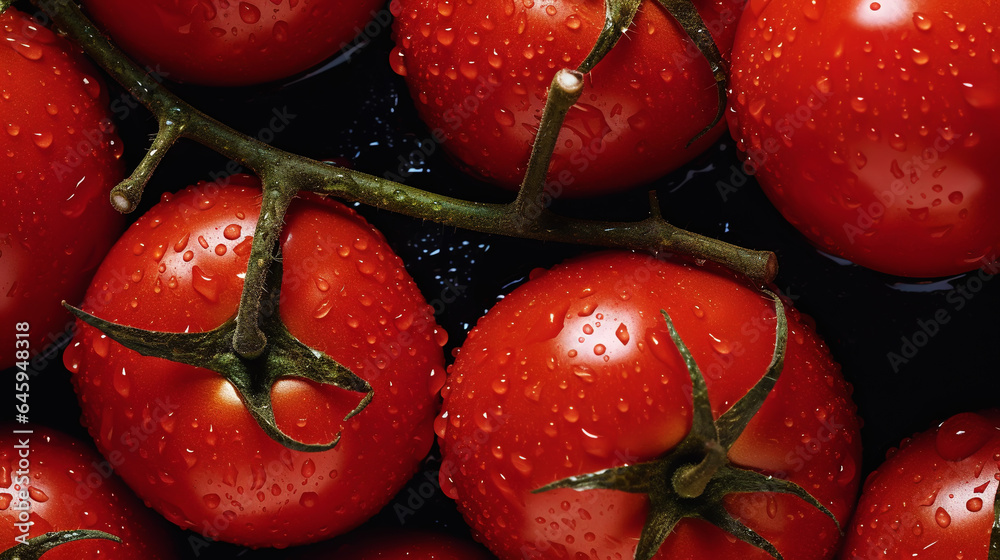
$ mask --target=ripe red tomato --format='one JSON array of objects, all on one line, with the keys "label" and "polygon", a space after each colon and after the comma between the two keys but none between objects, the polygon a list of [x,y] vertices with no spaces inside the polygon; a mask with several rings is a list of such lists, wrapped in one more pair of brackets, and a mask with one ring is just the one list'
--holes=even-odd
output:
[{"label": "ripe red tomato", "polygon": [[375,36],[389,21],[388,13],[377,14],[382,0],[238,0],[154,0],[138,2],[130,0],[86,0],[83,4],[93,18],[123,50],[164,77],[173,80],[207,85],[230,86],[261,83],[287,77],[316,65],[343,48],[369,24],[377,27],[365,32]]},{"label": "ripe red tomato", "polygon": [[[397,48],[391,53],[392,68],[405,77],[422,119],[433,131],[432,143],[439,143],[469,171],[505,188],[516,188],[522,181],[550,82],[560,68],[576,68],[590,52],[605,21],[605,3],[556,0],[529,2],[476,2],[421,0],[400,0],[392,4]],[[721,124],[686,149],[685,145],[711,123],[717,112],[718,98],[710,66],[680,27],[656,1],[643,2],[630,31],[587,77],[583,95],[568,115],[547,176],[551,195],[582,196],[619,191],[655,179],[680,166],[712,144],[725,128]],[[695,4],[721,51],[728,56],[742,0],[695,0]]]},{"label": "ripe red tomato", "polygon": [[299,560],[318,560],[348,558],[355,560],[489,560],[493,558],[482,547],[469,540],[457,538],[451,534],[411,530],[388,532],[384,530],[372,529],[351,534],[346,544],[321,545],[319,549],[305,550],[293,557]]},{"label": "ripe red tomato", "polygon": [[[34,355],[57,340],[73,323],[70,315],[60,306],[61,299],[76,303],[83,294],[91,274],[124,225],[121,216],[111,208],[107,197],[111,187],[123,178],[123,168],[118,159],[122,149],[109,117],[108,98],[95,69],[66,42],[28,16],[10,8],[0,16],[0,35],[4,40],[0,53],[0,91],[3,95],[0,140],[0,325],[29,322],[29,338],[15,340],[12,327],[3,329],[4,348],[23,350],[22,356]],[[14,350],[2,352],[0,370],[15,363]]]},{"label": "ripe red tomato", "polygon": [[[173,522],[211,538],[251,546],[285,546],[319,540],[350,530],[378,511],[413,474],[433,443],[432,424],[444,375],[442,345],[447,338],[434,321],[432,311],[380,233],[344,205],[311,196],[293,203],[282,234],[283,285],[279,313],[291,334],[310,347],[323,352],[371,383],[375,401],[347,422],[340,420],[357,406],[363,395],[298,379],[282,379],[271,389],[278,427],[300,443],[330,443],[341,429],[344,437],[332,450],[316,453],[292,451],[270,439],[250,416],[233,386],[215,372],[140,355],[114,343],[90,327],[84,328],[64,354],[83,408],[83,419],[104,454],[125,456],[117,472],[143,499]],[[126,325],[175,332],[210,330],[235,315],[261,200],[257,179],[235,175],[226,189],[205,182],[165,198],[127,231],[103,262],[91,286],[85,311]]]},{"label": "ripe red tomato", "polygon": [[[443,450],[441,488],[453,498],[477,537],[500,558],[633,558],[649,505],[647,496],[610,490],[560,489],[531,493],[557,480],[657,459],[687,436],[692,424],[691,380],[669,335],[661,310],[668,312],[706,377],[713,416],[718,419],[764,375],[774,351],[776,321],[773,302],[727,272],[620,251],[588,255],[537,274],[495,306],[468,336],[448,377],[442,413],[434,424]],[[837,365],[804,316],[788,310],[789,341],[781,378],[727,456],[733,464],[799,484],[844,523],[852,510],[859,474],[861,448],[855,409]],[[754,492],[726,496],[725,509],[776,546],[787,560],[831,558],[841,536],[831,519],[795,496]],[[683,519],[654,556],[658,559],[743,558],[764,559],[772,556],[700,520]]]},{"label": "ripe red tomato", "polygon": [[[44,554],[44,560],[148,560],[177,558],[177,553],[162,520],[142,504],[114,474],[112,463],[103,459],[91,447],[52,430],[33,427],[34,434],[14,434],[13,430],[26,428],[7,425],[0,433],[0,545],[0,551],[17,544],[16,538],[32,539],[51,531],[94,530],[114,535],[121,539],[121,543],[101,539],[83,540],[63,544]],[[26,527],[20,525],[25,522],[33,524]]]},{"label": "ripe red tomato", "polygon": [[796,2],[752,1],[741,21],[733,49],[729,124],[766,194],[788,220],[821,249],[873,269],[898,275],[932,277],[972,270],[994,259],[1000,244],[1000,190],[993,187],[995,150],[1000,143],[1000,38],[1000,9],[987,0],[921,0],[911,1],[831,0],[822,2],[803,0]]},{"label": "ripe red tomato", "polygon": [[883,560],[924,557],[986,559],[989,553],[991,532],[994,525],[994,504],[1000,472],[997,462],[1000,451],[1000,412],[992,410],[981,413],[962,413],[952,417],[933,429],[903,440],[899,448],[890,451],[884,464],[867,479],[841,555],[844,560]]}]

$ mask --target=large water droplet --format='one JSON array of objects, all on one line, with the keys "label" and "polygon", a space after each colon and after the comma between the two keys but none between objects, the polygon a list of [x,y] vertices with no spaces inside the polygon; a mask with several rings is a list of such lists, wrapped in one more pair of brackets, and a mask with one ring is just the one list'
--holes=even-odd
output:
[{"label": "large water droplet", "polygon": [[220,282],[217,277],[205,273],[199,266],[195,265],[192,269],[192,283],[194,290],[211,302],[217,302],[219,293],[221,288]]},{"label": "large water droplet", "polygon": [[948,419],[939,426],[936,436],[935,443],[936,448],[941,457],[950,461],[960,461],[979,451],[988,441],[994,437],[997,431],[988,420],[975,413],[962,413]]},{"label": "large water droplet", "polygon": [[239,7],[239,14],[241,19],[248,24],[255,24],[260,20],[261,14],[260,10],[255,6],[247,2],[240,2]]},{"label": "large water droplet", "polygon": [[935,514],[935,520],[940,527],[946,528],[950,525],[951,521],[951,517],[948,513],[943,507],[939,507]]}]

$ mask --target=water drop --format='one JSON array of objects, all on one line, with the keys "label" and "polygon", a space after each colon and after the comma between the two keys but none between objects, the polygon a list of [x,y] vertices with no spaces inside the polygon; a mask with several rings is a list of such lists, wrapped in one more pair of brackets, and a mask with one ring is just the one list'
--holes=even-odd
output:
[{"label": "water drop", "polygon": [[255,6],[246,2],[240,2],[239,9],[240,18],[247,24],[255,24],[260,20],[261,14],[260,10]]},{"label": "water drop", "polygon": [[949,461],[960,461],[970,456],[978,451],[993,437],[996,432],[991,423],[981,416],[974,413],[962,413],[948,419],[938,427],[935,442],[936,448],[941,457]]},{"label": "water drop", "polygon": [[242,230],[240,225],[236,224],[230,224],[224,229],[223,234],[226,239],[231,240],[235,240],[239,238],[242,234]]},{"label": "water drop", "polygon": [[312,492],[304,492],[300,498],[299,502],[302,506],[307,508],[311,508],[315,506],[317,502],[319,497],[316,493]]},{"label": "water drop", "polygon": [[926,31],[930,30],[932,26],[932,22],[927,15],[919,12],[915,12],[912,17],[914,25],[921,31]]},{"label": "water drop", "polygon": [[495,120],[502,126],[507,127],[512,127],[516,124],[516,120],[513,114],[510,110],[501,107],[496,109],[494,113]]},{"label": "water drop", "polygon": [[51,132],[39,132],[32,135],[33,142],[40,148],[45,149],[51,146],[53,140],[53,136]]},{"label": "water drop", "polygon": [[824,6],[823,0],[809,0],[803,4],[803,13],[805,17],[813,21],[819,21],[822,15]]},{"label": "water drop", "polygon": [[123,397],[127,398],[130,392],[130,383],[127,377],[126,371],[123,367],[120,373],[113,376],[112,383],[116,391]]},{"label": "water drop", "polygon": [[217,302],[220,289],[220,281],[215,276],[205,273],[199,266],[195,265],[192,269],[192,283],[194,290],[211,302]]},{"label": "water drop", "polygon": [[275,22],[272,28],[272,35],[276,42],[282,43],[287,41],[289,34],[289,27],[286,21],[280,20]]},{"label": "water drop", "polygon": [[943,507],[939,507],[935,514],[935,520],[940,527],[946,528],[950,525],[951,521],[951,517],[948,513]]}]

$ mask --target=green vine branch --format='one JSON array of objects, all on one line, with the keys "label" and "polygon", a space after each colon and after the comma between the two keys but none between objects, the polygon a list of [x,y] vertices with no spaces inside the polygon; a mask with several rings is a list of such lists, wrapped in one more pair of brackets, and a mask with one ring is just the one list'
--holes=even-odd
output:
[{"label": "green vine branch", "polygon": [[[575,219],[552,213],[543,202],[542,187],[552,150],[545,142],[557,134],[540,134],[521,194],[510,204],[490,204],[451,198],[352,170],[335,167],[269,146],[214,120],[170,92],[113,46],[71,0],[33,0],[36,6],[46,11],[58,27],[159,119],[159,129],[152,147],[131,176],[111,192],[112,205],[123,213],[136,209],[147,181],[166,152],[181,138],[193,140],[253,171],[261,180],[265,195],[261,217],[252,246],[233,346],[246,359],[262,354],[267,340],[256,321],[263,287],[287,206],[299,191],[311,191],[437,223],[485,233],[604,247],[678,253],[717,262],[764,284],[774,279],[777,269],[774,253],[748,250],[677,228],[659,217],[659,209],[652,210],[649,219],[633,222],[611,222]],[[554,79],[545,111],[551,117],[542,121],[543,130],[551,120],[556,131],[583,87],[579,75],[561,71],[562,80]],[[632,0],[616,13],[611,10],[621,2],[609,2],[609,27],[613,39],[636,12]],[[613,46],[614,40],[594,49],[598,59]]]},{"label": "green vine branch", "polygon": [[123,542],[119,537],[102,531],[80,529],[67,531],[51,532],[35,537],[22,544],[20,544],[0,553],[0,560],[37,560],[48,551],[67,543],[84,540],[101,539],[119,543]]}]

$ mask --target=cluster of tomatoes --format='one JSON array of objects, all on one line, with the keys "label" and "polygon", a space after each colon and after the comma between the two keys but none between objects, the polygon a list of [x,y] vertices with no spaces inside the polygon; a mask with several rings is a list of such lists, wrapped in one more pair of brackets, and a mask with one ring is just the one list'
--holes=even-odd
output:
[{"label": "cluster of tomatoes", "polygon": [[[132,226],[110,208],[107,193],[145,153],[148,116],[71,45],[18,3],[0,16],[0,296],[0,363],[16,390],[0,451],[0,558],[492,558],[768,558],[803,559],[987,558],[992,546],[1000,463],[1000,413],[990,410],[988,375],[950,376],[992,361],[971,337],[988,331],[1000,230],[991,156],[1000,144],[1000,6],[990,0],[750,0],[693,1],[728,68],[729,102],[719,123],[716,77],[702,54],[660,2],[645,0],[618,45],[585,77],[584,94],[569,111],[553,154],[545,189],[557,210],[612,219],[642,218],[645,186],[659,189],[664,215],[678,225],[779,253],[781,305],[744,277],[699,260],[625,252],[596,252],[460,232],[306,194],[292,202],[280,235],[281,292],[263,308],[297,340],[367,381],[375,398],[358,414],[358,393],[300,378],[280,378],[269,390],[274,419],[282,432],[301,444],[338,443],[319,453],[289,449],[265,433],[232,383],[209,368],[141,355],[68,315],[61,300],[116,324],[158,332],[204,333],[235,319],[261,208],[260,182],[239,166],[182,143],[165,159]],[[605,24],[605,3],[562,0],[374,0],[169,1],[87,0],[84,12],[159,82],[266,143],[456,197],[502,201],[525,174],[552,75],[584,61]],[[52,548],[45,532],[100,531],[69,536]],[[75,440],[77,415],[98,449]],[[881,459],[889,443],[917,429],[921,432]]]}]

